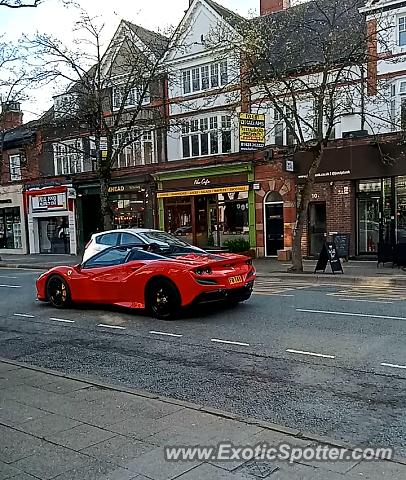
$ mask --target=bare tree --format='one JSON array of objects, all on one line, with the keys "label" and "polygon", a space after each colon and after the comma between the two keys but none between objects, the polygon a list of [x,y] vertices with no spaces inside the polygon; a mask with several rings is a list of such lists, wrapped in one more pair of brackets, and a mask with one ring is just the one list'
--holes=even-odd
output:
[{"label": "bare tree", "polygon": [[43,75],[53,80],[60,79],[68,82],[69,87],[60,98],[59,106],[54,110],[54,123],[56,127],[59,122],[79,121],[86,124],[89,134],[93,138],[97,172],[100,183],[100,195],[104,229],[111,228],[112,220],[108,200],[108,192],[113,170],[117,166],[119,158],[127,148],[136,147],[145,135],[158,132],[165,127],[165,113],[162,107],[163,90],[165,86],[165,76],[160,67],[160,61],[168,46],[168,39],[163,35],[149,31],[128,22],[122,21],[116,34],[106,49],[105,42],[104,25],[82,11],[76,30],[76,39],[73,46],[67,46],[57,39],[46,35],[38,35],[29,42],[29,48],[34,49],[43,69]]},{"label": "bare tree", "polygon": [[27,1],[21,0],[0,0],[0,6],[6,7],[11,9],[26,8],[36,8],[39,4],[43,2],[43,0],[25,0]]},{"label": "bare tree", "polygon": [[[376,78],[367,78],[366,72],[369,64],[377,61],[377,52],[367,46],[377,37],[377,31],[367,29],[365,19],[358,9],[364,5],[363,0],[315,0],[277,13],[241,22],[236,29],[237,33],[230,38],[224,38],[224,31],[219,35],[212,31],[210,42],[229,45],[229,55],[239,59],[241,63],[241,83],[245,97],[250,99],[250,111],[268,111],[272,119],[269,133],[274,137],[279,135],[284,146],[288,146],[291,156],[303,151],[310,160],[308,173],[298,199],[297,215],[293,233],[292,264],[291,271],[303,271],[301,241],[315,179],[325,151],[343,117],[350,113],[359,116],[361,130],[374,125],[374,119],[388,118],[388,102],[384,95],[379,96],[375,84]],[[369,114],[366,106],[370,102]]]}]

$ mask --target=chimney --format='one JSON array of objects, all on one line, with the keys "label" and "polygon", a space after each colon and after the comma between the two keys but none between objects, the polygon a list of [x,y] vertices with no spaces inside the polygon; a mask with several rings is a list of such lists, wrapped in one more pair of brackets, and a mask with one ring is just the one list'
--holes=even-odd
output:
[{"label": "chimney", "polygon": [[22,125],[23,115],[21,111],[19,102],[11,101],[6,102],[2,103],[2,111],[0,117],[0,130],[9,130],[18,127]]},{"label": "chimney", "polygon": [[260,14],[261,16],[281,11],[291,7],[291,0],[260,0]]}]

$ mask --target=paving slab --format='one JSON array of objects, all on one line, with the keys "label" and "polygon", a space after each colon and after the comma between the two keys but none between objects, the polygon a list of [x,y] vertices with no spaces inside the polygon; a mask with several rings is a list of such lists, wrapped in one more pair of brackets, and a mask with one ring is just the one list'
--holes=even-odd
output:
[{"label": "paving slab", "polygon": [[155,445],[119,435],[113,437],[82,450],[83,453],[92,457],[116,464],[117,465],[125,467],[132,460],[143,455],[154,448],[155,448]]},{"label": "paving slab", "polygon": [[7,399],[1,400],[0,398],[0,423],[10,426],[18,425],[33,420],[46,416],[48,412],[37,408],[20,403],[14,400]]},{"label": "paving slab", "polygon": [[110,463],[97,461],[93,461],[84,466],[72,469],[56,477],[55,480],[129,480],[136,479],[140,480],[136,474],[128,470]]},{"label": "paving slab", "polygon": [[1,461],[0,462],[0,480],[5,480],[15,476],[21,473],[21,471],[12,466]]},{"label": "paving slab", "polygon": [[59,393],[68,393],[83,389],[89,386],[85,383],[79,381],[63,378],[65,379],[58,379],[50,383],[45,384],[42,388],[50,392]]},{"label": "paving slab", "polygon": [[0,461],[7,463],[12,463],[20,459],[33,455],[41,445],[41,440],[3,425],[0,425],[0,437],[1,441],[0,452]]},{"label": "paving slab", "polygon": [[213,465],[204,463],[177,477],[176,476],[176,480],[201,480],[205,479],[210,480],[259,480],[254,477],[245,475],[247,474],[237,472],[233,473]]},{"label": "paving slab", "polygon": [[350,474],[355,477],[359,478],[363,480],[380,480],[384,479],[397,480],[405,480],[406,476],[406,469],[405,465],[396,464],[396,463],[381,461],[368,461],[370,462],[362,461],[350,471]]},{"label": "paving slab", "polygon": [[53,435],[48,435],[44,438],[51,442],[71,449],[77,451],[81,450],[113,437],[115,434],[111,432],[94,426],[83,424],[58,433]]},{"label": "paving slab", "polygon": [[52,435],[72,428],[81,425],[81,423],[77,421],[60,415],[50,413],[45,416],[20,424],[16,426],[17,429],[26,433],[34,435],[34,436],[43,437],[47,435]]}]

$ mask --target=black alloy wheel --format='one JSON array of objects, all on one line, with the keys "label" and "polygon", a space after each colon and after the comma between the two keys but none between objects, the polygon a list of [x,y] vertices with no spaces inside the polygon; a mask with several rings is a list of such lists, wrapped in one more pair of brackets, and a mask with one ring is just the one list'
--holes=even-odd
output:
[{"label": "black alloy wheel", "polygon": [[63,278],[58,275],[54,275],[50,277],[47,283],[46,294],[47,292],[47,298],[53,307],[58,308],[62,308],[67,307],[70,303],[70,295],[69,288],[67,284]]},{"label": "black alloy wheel", "polygon": [[164,280],[158,280],[150,285],[148,289],[147,302],[147,308],[154,317],[164,320],[172,320],[179,314],[180,308],[180,296],[177,289],[170,281]]}]

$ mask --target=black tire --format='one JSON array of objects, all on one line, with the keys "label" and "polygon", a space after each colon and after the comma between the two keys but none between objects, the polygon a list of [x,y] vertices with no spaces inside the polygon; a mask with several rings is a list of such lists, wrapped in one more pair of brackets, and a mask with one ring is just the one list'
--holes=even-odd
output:
[{"label": "black tire", "polygon": [[173,283],[168,280],[162,279],[157,279],[148,285],[146,295],[146,306],[149,313],[156,318],[163,320],[173,320],[179,315],[180,311],[181,303],[179,291]]},{"label": "black tire", "polygon": [[47,282],[46,291],[47,299],[54,308],[64,308],[68,307],[71,303],[71,297],[69,288],[65,280],[61,276],[57,275],[52,275]]}]

